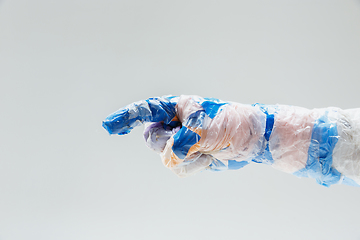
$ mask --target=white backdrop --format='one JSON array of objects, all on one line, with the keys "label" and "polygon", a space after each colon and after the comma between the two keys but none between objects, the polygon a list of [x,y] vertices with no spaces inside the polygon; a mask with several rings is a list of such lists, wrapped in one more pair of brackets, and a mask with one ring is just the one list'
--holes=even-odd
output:
[{"label": "white backdrop", "polygon": [[360,188],[338,185],[328,188],[320,186],[312,179],[302,179],[275,170],[268,166],[253,164],[240,170],[218,173],[204,172],[185,179],[180,179],[162,165],[159,156],[144,146],[141,127],[126,136],[109,136],[100,123],[108,114],[132,102],[154,96],[192,94],[243,103],[289,104],[312,108],[334,106],[346,109],[359,107],[360,69],[360,1],[356,0],[274,0],[270,1],[260,0],[157,1],[153,0],[114,1],[76,0],[51,1],[47,0],[1,0],[0,8],[0,240],[25,240],[161,239],[268,239],[309,239],[313,240],[360,239]]}]

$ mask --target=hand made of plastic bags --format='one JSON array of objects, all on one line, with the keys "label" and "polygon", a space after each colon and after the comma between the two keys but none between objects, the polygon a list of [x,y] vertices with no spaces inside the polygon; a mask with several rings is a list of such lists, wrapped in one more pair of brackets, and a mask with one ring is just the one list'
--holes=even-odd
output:
[{"label": "hand made of plastic bags", "polygon": [[[360,172],[356,143],[353,139],[360,136],[347,127],[349,120],[343,110],[334,108],[309,110],[304,108],[291,106],[254,104],[250,105],[222,101],[212,98],[203,98],[196,96],[167,97],[153,98],[131,104],[107,117],[103,125],[110,134],[127,134],[135,127],[143,123],[147,123],[144,135],[147,146],[160,154],[163,164],[182,178],[203,170],[210,170],[217,171],[231,169],[238,169],[252,162],[269,164],[278,169],[302,177],[313,177],[321,184],[327,186],[336,183],[343,183],[351,185],[358,185]],[[341,149],[347,148],[347,161],[340,160],[345,154]],[[351,133],[353,137],[350,142],[349,138]]]}]

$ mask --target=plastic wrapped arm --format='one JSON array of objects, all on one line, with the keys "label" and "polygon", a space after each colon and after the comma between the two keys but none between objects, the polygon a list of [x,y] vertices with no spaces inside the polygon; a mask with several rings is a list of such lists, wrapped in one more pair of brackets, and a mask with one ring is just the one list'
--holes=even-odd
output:
[{"label": "plastic wrapped arm", "polygon": [[203,170],[219,171],[231,169],[239,169],[250,163],[261,163],[270,165],[279,170],[293,174],[299,177],[308,177],[315,178],[318,183],[327,186],[344,183],[348,185],[359,186],[360,182],[360,109],[343,110],[336,108],[315,109],[311,110],[294,106],[257,104],[249,105],[222,101],[217,99],[183,95],[179,97],[169,96],[148,99],[131,104],[108,116],[103,123],[104,128],[111,134],[127,134],[136,126],[147,123],[144,133],[146,145],[160,154],[163,164],[182,178]]}]

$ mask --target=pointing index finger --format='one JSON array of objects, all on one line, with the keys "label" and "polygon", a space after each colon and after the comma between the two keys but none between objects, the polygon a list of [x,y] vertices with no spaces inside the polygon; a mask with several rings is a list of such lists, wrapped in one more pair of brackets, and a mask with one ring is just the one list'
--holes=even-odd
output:
[{"label": "pointing index finger", "polygon": [[139,101],[128,105],[109,115],[103,122],[102,126],[111,134],[116,134],[123,135],[129,133],[133,128],[142,124],[146,122],[158,122],[162,121],[167,124],[176,116],[176,112],[175,107],[179,98],[175,96],[165,96],[161,97],[150,98],[146,100]]}]

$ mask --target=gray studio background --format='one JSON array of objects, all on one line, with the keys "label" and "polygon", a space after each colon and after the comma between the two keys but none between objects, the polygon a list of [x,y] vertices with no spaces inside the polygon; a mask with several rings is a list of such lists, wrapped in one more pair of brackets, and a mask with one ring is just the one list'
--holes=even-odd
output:
[{"label": "gray studio background", "polygon": [[144,146],[141,127],[126,136],[109,136],[100,123],[108,114],[132,102],[154,96],[191,94],[244,103],[290,104],[311,108],[334,106],[345,108],[360,108],[360,0],[319,0],[177,1],[124,1],[64,0],[60,1],[38,0],[1,0],[0,6],[0,240],[157,239],[197,239],[309,239],[313,240],[360,239],[360,189],[339,184],[326,189],[311,179],[301,179],[265,166],[253,164],[241,170],[218,173],[204,172],[185,179],[180,179],[162,165],[160,157]]}]

